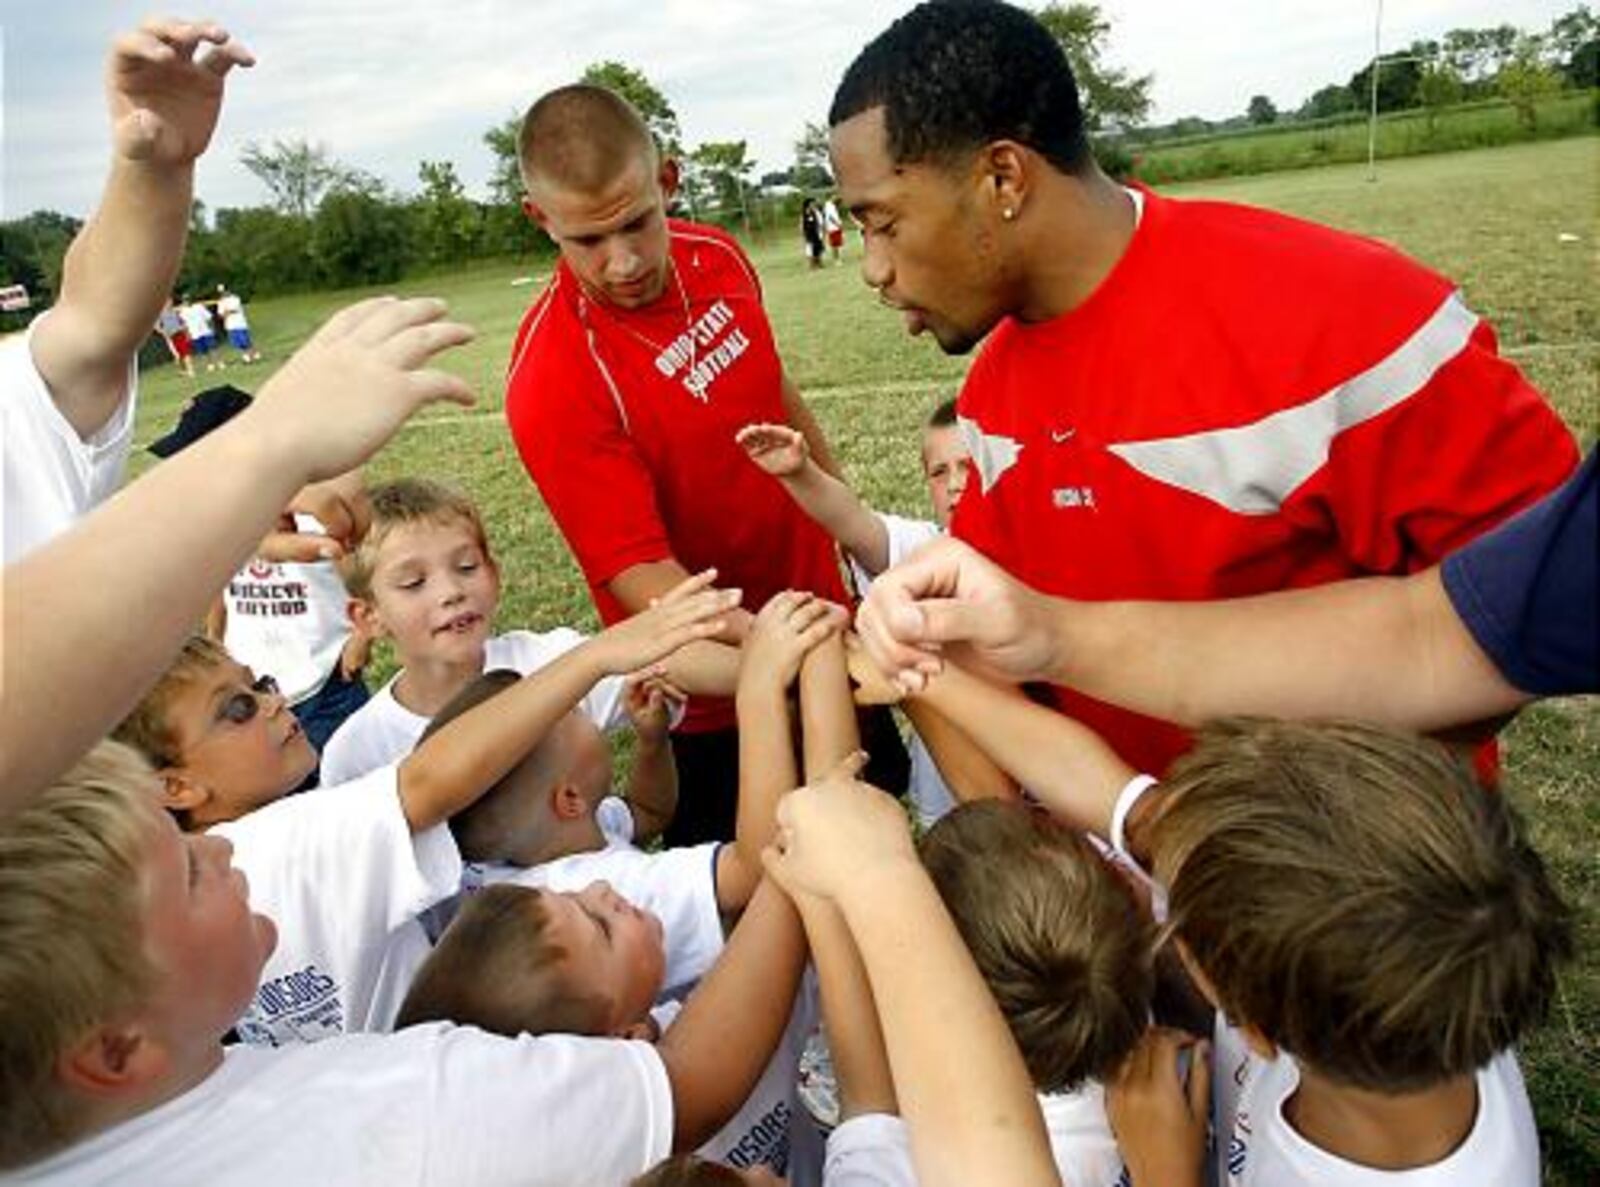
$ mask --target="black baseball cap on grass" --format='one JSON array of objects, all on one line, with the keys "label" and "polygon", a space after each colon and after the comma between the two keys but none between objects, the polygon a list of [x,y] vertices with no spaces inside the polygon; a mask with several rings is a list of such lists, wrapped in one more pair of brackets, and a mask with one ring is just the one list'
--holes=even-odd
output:
[{"label": "black baseball cap on grass", "polygon": [[186,448],[229,421],[253,402],[250,394],[232,385],[221,385],[200,391],[184,406],[177,423],[168,433],[148,446],[148,451],[158,457],[167,458]]}]

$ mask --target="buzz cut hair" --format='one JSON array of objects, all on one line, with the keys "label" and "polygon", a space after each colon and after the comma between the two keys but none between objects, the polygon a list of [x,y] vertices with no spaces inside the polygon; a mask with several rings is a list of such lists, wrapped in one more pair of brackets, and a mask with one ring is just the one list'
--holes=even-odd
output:
[{"label": "buzz cut hair", "polygon": [[998,140],[1011,140],[1036,151],[1060,171],[1079,174],[1094,166],[1076,81],[1062,47],[1031,12],[994,0],[935,0],[917,6],[868,44],[847,70],[837,89],[828,115],[831,128],[875,107],[883,109],[889,156],[895,164],[950,163]]},{"label": "buzz cut hair", "polygon": [[518,138],[519,162],[524,185],[531,195],[543,186],[582,193],[601,190],[613,183],[628,166],[643,158],[652,174],[659,160],[659,147],[640,114],[626,99],[606,87],[578,82],[549,92],[533,103],[523,117]]}]

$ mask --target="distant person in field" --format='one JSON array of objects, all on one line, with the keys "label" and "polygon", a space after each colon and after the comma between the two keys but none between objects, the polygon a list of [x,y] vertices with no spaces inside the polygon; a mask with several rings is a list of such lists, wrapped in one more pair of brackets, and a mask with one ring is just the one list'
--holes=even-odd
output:
[{"label": "distant person in field", "polygon": [[192,349],[183,321],[174,305],[169,301],[163,308],[157,320],[156,327],[174,361],[189,379],[195,378],[191,357]]},{"label": "distant person in field", "polygon": [[[865,225],[864,280],[904,315],[908,333],[931,332],[945,353],[963,354],[983,342],[957,401],[975,472],[952,521],[952,532],[1039,592],[1082,599],[1207,600],[1425,568],[1558,485],[1578,461],[1574,440],[1539,392],[1497,352],[1495,334],[1451,282],[1378,242],[1242,205],[1172,198],[1109,180],[1093,160],[1072,71],[1059,45],[1033,15],[1004,3],[920,4],[871,43],[844,74],[830,110],[832,164],[846,208]],[[1188,743],[1182,730],[1057,688],[1055,703],[1099,732],[1132,764],[1159,773]]]},{"label": "distant person in field", "polygon": [[822,266],[823,246],[822,215],[813,199],[806,198],[802,204],[800,224],[803,242],[810,267],[816,269]]},{"label": "distant person in field", "polygon": [[[745,607],[759,608],[779,591],[794,587],[840,602],[846,595],[829,537],[744,456],[733,434],[752,422],[787,423],[802,432],[820,465],[836,470],[821,432],[779,360],[755,271],[734,238],[719,230],[667,218],[666,207],[678,187],[678,165],[661,156],[641,118],[626,102],[604,88],[576,85],[556,89],[533,104],[522,123],[519,147],[527,213],[554,240],[562,257],[556,273],[525,316],[513,347],[506,402],[507,419],[525,465],[583,571],[602,620],[610,624],[642,610],[693,571],[716,567],[719,586],[742,589]],[[749,626],[749,613],[735,611],[723,640],[685,648],[707,660],[706,679],[683,689],[693,695],[674,745],[683,795],[667,840],[677,846],[733,836],[739,741],[729,700],[737,678],[737,646]],[[896,738],[879,751],[892,756]]]},{"label": "distant person in field", "polygon": [[111,168],[98,207],[67,250],[56,304],[0,350],[0,555],[8,565],[56,535],[118,488],[133,434],[137,372],[135,358],[172,291],[188,230],[195,159],[205,150],[218,119],[226,76],[235,65],[253,65],[253,56],[217,24],[153,20],[116,40],[107,66],[106,95],[112,121]]},{"label": "distant person in field", "polygon": [[220,318],[231,345],[240,356],[240,362],[247,363],[260,361],[261,355],[254,345],[242,299],[224,285],[218,284],[215,304],[216,314]]},{"label": "distant person in field", "polygon": [[833,197],[829,196],[825,200],[821,209],[822,222],[828,246],[835,264],[842,263],[841,252],[844,239],[843,225],[837,204]]},{"label": "distant person in field", "polygon": [[190,340],[194,358],[202,361],[207,372],[225,368],[225,364],[218,358],[212,357],[213,350],[218,349],[214,321],[210,310],[202,300],[185,298],[178,311]]}]

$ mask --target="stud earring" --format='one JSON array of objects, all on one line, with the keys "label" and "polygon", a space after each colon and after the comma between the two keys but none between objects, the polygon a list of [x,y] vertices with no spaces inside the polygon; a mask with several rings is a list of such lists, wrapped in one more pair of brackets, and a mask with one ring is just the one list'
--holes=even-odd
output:
[{"label": "stud earring", "polygon": [[1003,217],[1005,221],[1010,221],[1014,220],[1016,212],[1013,208],[1003,208]]}]

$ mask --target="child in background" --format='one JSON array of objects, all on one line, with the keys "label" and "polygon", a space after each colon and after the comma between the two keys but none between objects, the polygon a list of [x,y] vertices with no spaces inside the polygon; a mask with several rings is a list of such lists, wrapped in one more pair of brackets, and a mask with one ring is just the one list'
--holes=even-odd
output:
[{"label": "child in background", "polygon": [[[934,515],[932,522],[872,511],[851,488],[816,465],[801,434],[786,425],[762,424],[744,426],[736,437],[754,463],[780,481],[799,506],[834,537],[846,555],[859,586],[864,587],[880,573],[897,564],[917,548],[943,534],[965,488],[970,456],[956,421],[954,400],[945,401],[932,412],[922,434],[921,463]],[[961,749],[958,726],[937,719],[925,705],[902,704],[917,731],[912,741],[910,794],[921,825],[927,828],[957,802],[941,770],[947,765],[943,749],[930,755],[928,742],[938,745],[954,729],[956,749]],[[949,776],[959,781],[963,799],[1005,795],[1012,789],[997,785],[992,773],[981,766],[974,772],[952,768]]]},{"label": "child in background", "polygon": [[[1218,1012],[1214,1038],[1219,1181],[1238,1186],[1411,1183],[1424,1171],[1430,1184],[1537,1183],[1539,1145],[1512,1046],[1549,1008],[1556,965],[1571,954],[1570,918],[1501,796],[1484,794],[1467,768],[1434,742],[1358,725],[1313,725],[1245,720],[1211,726],[1163,784],[1135,774],[1096,735],[1073,721],[949,666],[923,694],[962,720],[972,737],[1059,816],[1100,833],[1120,852],[1152,858],[1179,953]],[[1107,1106],[1134,1183],[1200,1183],[1206,1124],[1203,1084],[1180,1084],[1176,1054],[1186,1040],[1153,1030],[1110,1089]]]},{"label": "child in background", "polygon": [[[230,655],[257,674],[272,678],[319,756],[335,729],[369,699],[362,677],[370,649],[366,638],[352,629],[345,611],[344,587],[331,560],[309,562],[275,561],[256,555],[232,577],[207,617],[206,633],[224,643]],[[224,385],[200,391],[184,408],[174,429],[148,447],[152,454],[166,459],[194,444],[250,406],[252,396],[232,385]],[[323,529],[311,516],[297,516],[296,530],[314,535]],[[315,767],[303,786],[314,786],[318,775]]]},{"label": "child in background", "polygon": [[215,304],[217,316],[221,318],[230,343],[239,354],[243,363],[259,362],[262,356],[254,347],[242,299],[224,285],[218,284]]},{"label": "child in background", "polygon": [[[567,627],[544,632],[516,630],[493,636],[492,625],[500,595],[500,577],[477,506],[466,495],[428,479],[404,478],[371,489],[372,524],[361,544],[338,564],[348,595],[348,614],[361,636],[392,641],[401,669],[334,733],[323,753],[323,784],[343,783],[404,758],[417,744],[432,717],[471,681],[489,669],[508,669],[525,676],[580,645],[586,636]],[[584,696],[581,709],[599,728],[609,731],[626,725],[622,680],[604,679]]]},{"label": "child in background", "polygon": [[382,1029],[393,1012],[397,989],[386,969],[398,929],[460,886],[460,858],[444,822],[502,777],[562,712],[603,677],[649,665],[719,622],[738,596],[708,589],[709,573],[684,583],[652,610],[586,641],[540,671],[502,704],[464,715],[396,766],[380,768],[332,793],[281,798],[303,779],[316,757],[270,682],[257,679],[212,641],[197,636],[117,733],[155,764],[163,784],[163,801],[188,831],[205,831],[230,841],[258,899],[280,924],[280,942],[250,1009],[237,1024],[242,1039],[258,1043],[314,1041],[345,1030]]},{"label": "child in background", "polygon": [[997,1000],[1032,1076],[1062,1181],[1080,1187],[1117,1187],[1125,1170],[1105,1110],[1104,1084],[1118,1071],[1147,1029],[1153,990],[1154,929],[1122,875],[1082,836],[1018,803],[985,801],[958,805],[922,838],[918,850],[933,883]]},{"label": "child in background", "polygon": [[211,313],[203,302],[196,300],[192,301],[185,295],[177,310],[189,338],[193,357],[204,362],[207,372],[226,367],[219,359],[213,359],[210,354],[216,346],[215,330]]},{"label": "child in background", "polygon": [[[591,820],[578,816],[563,822],[545,808],[553,781],[558,791],[571,775],[531,778],[538,768],[556,766],[553,755],[531,754],[493,795],[523,799],[526,809],[510,817],[543,821],[544,838],[533,843],[533,853],[551,853],[585,842],[590,849],[519,872],[468,898],[413,981],[396,1025],[444,1019],[509,1034],[562,1032],[635,1036],[648,1033],[651,1003],[684,990],[706,973],[723,949],[723,919],[740,913],[760,879],[760,851],[770,838],[776,798],[796,781],[787,693],[808,653],[832,647],[844,664],[837,635],[845,620],[839,608],[806,592],[776,595],[756,617],[744,647],[737,701],[740,728],[741,782],[737,840],[646,854],[621,843],[606,844]],[[749,1102],[701,1153],[742,1167],[762,1162],[781,1171],[789,1160],[789,1123],[796,1114],[795,1071],[811,1021],[804,1003],[794,1013],[782,1044]]]}]

